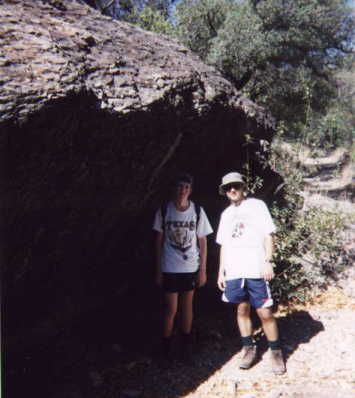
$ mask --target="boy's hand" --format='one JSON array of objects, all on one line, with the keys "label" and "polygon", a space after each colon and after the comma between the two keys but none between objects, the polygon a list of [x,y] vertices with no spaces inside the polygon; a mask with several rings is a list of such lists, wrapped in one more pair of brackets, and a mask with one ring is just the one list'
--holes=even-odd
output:
[{"label": "boy's hand", "polygon": [[217,282],[218,288],[222,291],[224,291],[226,286],[225,279],[224,275],[219,275],[218,278]]},{"label": "boy's hand", "polygon": [[197,284],[198,282],[198,287],[201,287],[205,285],[207,281],[207,277],[206,270],[204,270],[200,269],[198,273],[198,277]]},{"label": "boy's hand", "polygon": [[274,272],[273,267],[273,263],[269,262],[265,262],[263,274],[262,272],[263,279],[266,281],[269,281],[273,279],[275,275]]}]

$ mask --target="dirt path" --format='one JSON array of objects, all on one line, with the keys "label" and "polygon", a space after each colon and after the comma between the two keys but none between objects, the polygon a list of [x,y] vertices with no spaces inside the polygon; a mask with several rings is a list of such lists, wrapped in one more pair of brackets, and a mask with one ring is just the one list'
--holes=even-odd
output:
[{"label": "dirt path", "polygon": [[197,353],[193,361],[188,364],[177,361],[167,364],[149,356],[137,358],[126,365],[126,374],[118,378],[111,374],[110,387],[107,391],[107,396],[117,397],[166,398],[210,398],[214,397],[265,398],[289,397],[296,398],[355,398],[355,300],[346,296],[342,291],[332,289],[316,304],[295,308],[292,313],[279,312],[278,316],[287,364],[287,373],[282,376],[273,376],[270,370],[269,357],[265,341],[260,332],[255,336],[259,341],[260,360],[251,369],[244,371],[238,368],[240,349],[237,338],[230,329],[223,331],[222,322],[226,322],[226,314],[212,325],[207,323],[208,319],[199,319],[198,332]]}]

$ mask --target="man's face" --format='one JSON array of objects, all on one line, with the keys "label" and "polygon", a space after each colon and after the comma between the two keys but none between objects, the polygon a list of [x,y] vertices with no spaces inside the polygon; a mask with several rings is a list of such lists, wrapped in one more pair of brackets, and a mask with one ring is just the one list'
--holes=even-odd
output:
[{"label": "man's face", "polygon": [[233,183],[226,185],[224,188],[224,190],[228,199],[233,203],[238,203],[244,199],[244,194],[243,196],[244,189],[244,185],[241,183]]},{"label": "man's face", "polygon": [[180,200],[187,199],[190,195],[192,191],[192,185],[186,182],[179,182],[176,186],[175,191],[176,199]]}]

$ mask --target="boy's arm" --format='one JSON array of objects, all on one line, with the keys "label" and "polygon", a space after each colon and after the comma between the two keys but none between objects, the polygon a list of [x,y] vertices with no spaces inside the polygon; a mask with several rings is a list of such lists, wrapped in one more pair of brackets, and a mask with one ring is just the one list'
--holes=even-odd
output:
[{"label": "boy's arm", "polygon": [[224,250],[222,245],[220,248],[220,253],[219,268],[217,284],[220,290],[224,291],[225,287],[225,274],[224,255]]},{"label": "boy's arm", "polygon": [[156,263],[156,275],[155,279],[157,284],[160,286],[162,285],[162,280],[161,261],[162,247],[163,243],[164,233],[162,232],[157,232],[156,235],[155,245]]},{"label": "boy's arm", "polygon": [[274,245],[273,236],[272,234],[268,234],[264,239],[265,255],[266,253],[265,260],[265,264],[263,273],[263,277],[266,281],[270,281],[274,276],[273,264],[272,263],[272,258],[274,250]]},{"label": "boy's arm", "polygon": [[200,261],[198,277],[198,286],[201,287],[205,285],[207,281],[206,262],[207,264],[207,240],[206,236],[198,238],[199,244]]}]

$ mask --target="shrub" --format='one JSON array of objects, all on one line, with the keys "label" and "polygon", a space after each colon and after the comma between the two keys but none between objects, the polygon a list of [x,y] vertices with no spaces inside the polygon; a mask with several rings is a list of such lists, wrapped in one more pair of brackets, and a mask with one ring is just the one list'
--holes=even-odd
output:
[{"label": "shrub", "polygon": [[[286,205],[281,206],[275,203],[271,210],[272,214],[277,225],[277,232],[274,257],[276,265],[276,276],[272,283],[275,298],[282,302],[290,300],[303,302],[307,299],[314,289],[324,289],[333,281],[337,279],[342,270],[351,264],[351,253],[346,250],[347,228],[353,220],[346,214],[339,211],[323,209],[318,207],[305,208],[302,194],[305,171],[297,165],[297,158],[293,159],[289,152],[282,149],[282,126],[279,126],[278,137],[271,146],[269,162],[274,170],[281,174],[284,179],[283,190]],[[293,145],[297,155],[297,143]]]},{"label": "shrub", "polygon": [[273,291],[276,299],[281,302],[290,301],[304,302],[313,290],[326,288],[330,282],[338,279],[340,274],[351,262],[350,254],[345,250],[346,228],[350,220],[342,213],[313,207],[305,211],[296,213],[291,209],[280,209],[274,205],[272,212],[278,229],[275,247],[276,277],[272,282]]}]

